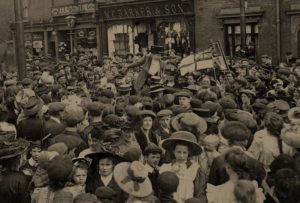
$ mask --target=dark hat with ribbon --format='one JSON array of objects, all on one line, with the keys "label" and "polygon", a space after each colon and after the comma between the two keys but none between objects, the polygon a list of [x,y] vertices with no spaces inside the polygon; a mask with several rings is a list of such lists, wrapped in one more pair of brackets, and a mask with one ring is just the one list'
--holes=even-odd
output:
[{"label": "dark hat with ribbon", "polygon": [[26,103],[22,105],[23,111],[25,116],[29,116],[37,114],[42,108],[43,104],[41,100],[39,98],[35,97],[30,97]]},{"label": "dark hat with ribbon", "polygon": [[120,163],[116,165],[113,173],[114,178],[119,187],[124,191],[129,194],[135,197],[145,197],[149,196],[152,192],[152,186],[150,181],[148,177],[148,173],[145,167],[142,163],[138,161],[135,161],[131,163],[127,162]]},{"label": "dark hat with ribbon", "polygon": [[28,141],[21,139],[17,140],[9,141],[0,141],[0,160],[4,160],[8,159],[13,158],[23,153],[27,150],[30,145],[30,144]]}]

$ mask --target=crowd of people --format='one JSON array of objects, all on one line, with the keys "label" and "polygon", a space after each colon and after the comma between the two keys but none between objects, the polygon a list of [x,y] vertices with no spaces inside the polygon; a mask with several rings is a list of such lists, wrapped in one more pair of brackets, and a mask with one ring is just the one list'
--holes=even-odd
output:
[{"label": "crowd of people", "polygon": [[[131,203],[139,202],[154,203],[295,203],[300,202],[300,150],[300,62],[290,56],[277,66],[273,65],[271,56],[263,55],[258,59],[250,58],[235,58],[230,62],[228,70],[222,71],[216,66],[210,69],[194,71],[181,76],[179,65],[181,58],[173,53],[163,54],[149,51],[149,53],[123,56],[105,57],[99,60],[89,52],[76,54],[58,63],[48,59],[40,58],[27,59],[26,77],[19,81],[16,73],[1,71],[0,138],[0,202],[21,203]],[[154,76],[149,73],[153,58],[160,54],[159,63],[154,63],[158,71]]]}]

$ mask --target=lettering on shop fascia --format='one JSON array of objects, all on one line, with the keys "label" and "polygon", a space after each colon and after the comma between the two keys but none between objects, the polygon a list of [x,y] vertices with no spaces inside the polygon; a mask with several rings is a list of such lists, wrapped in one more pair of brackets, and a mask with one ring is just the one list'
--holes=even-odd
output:
[{"label": "lettering on shop fascia", "polygon": [[136,18],[149,17],[162,16],[166,16],[180,14],[184,14],[189,12],[184,7],[181,3],[169,3],[169,4],[154,6],[138,6],[126,7],[108,8],[104,8],[102,11],[104,20],[114,20],[121,19]]},{"label": "lettering on shop fascia", "polygon": [[72,14],[87,13],[91,13],[96,11],[96,5],[93,3],[84,3],[82,4],[70,5],[58,7],[52,8],[52,17],[62,16],[66,16]]}]

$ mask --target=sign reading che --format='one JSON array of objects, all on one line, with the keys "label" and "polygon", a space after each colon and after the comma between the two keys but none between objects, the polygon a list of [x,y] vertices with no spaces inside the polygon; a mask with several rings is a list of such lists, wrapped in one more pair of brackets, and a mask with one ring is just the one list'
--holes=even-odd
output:
[{"label": "sign reading che", "polygon": [[96,11],[96,5],[93,3],[81,3],[83,4],[70,5],[58,7],[52,8],[52,16],[54,17],[61,16],[65,16],[73,14],[86,13],[91,13]]},{"label": "sign reading che", "polygon": [[184,4],[179,1],[174,1],[170,2],[157,3],[147,4],[143,4],[131,5],[127,7],[122,6],[106,7],[100,8],[104,20],[116,20],[127,19],[138,18],[151,17],[168,16],[184,14],[190,14],[193,12],[193,8],[189,8],[188,4]]}]

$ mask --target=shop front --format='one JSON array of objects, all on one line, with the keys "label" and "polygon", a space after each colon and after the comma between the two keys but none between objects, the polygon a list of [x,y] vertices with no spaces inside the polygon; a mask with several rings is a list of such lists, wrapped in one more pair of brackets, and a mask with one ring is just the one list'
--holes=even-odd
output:
[{"label": "shop front", "polygon": [[96,30],[97,24],[95,16],[96,10],[96,4],[91,2],[89,3],[81,3],[70,5],[61,6],[52,8],[52,16],[54,21],[53,32],[56,49],[58,57],[59,58],[66,54],[75,54],[79,52],[92,52],[96,56],[98,55],[99,43],[97,43],[96,33],[100,31]]},{"label": "shop front", "polygon": [[193,1],[171,0],[155,0],[153,1],[137,1],[129,3],[99,4],[99,18],[100,26],[102,30],[101,41],[107,43],[102,50],[102,55],[107,54],[111,56],[116,55],[125,55],[129,53],[135,54],[139,52],[144,52],[150,49],[152,45],[164,46],[166,50],[174,50],[178,55],[182,55],[194,50],[194,20]]}]

